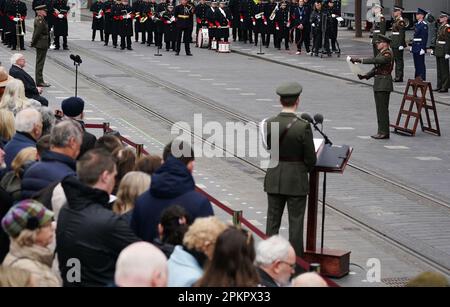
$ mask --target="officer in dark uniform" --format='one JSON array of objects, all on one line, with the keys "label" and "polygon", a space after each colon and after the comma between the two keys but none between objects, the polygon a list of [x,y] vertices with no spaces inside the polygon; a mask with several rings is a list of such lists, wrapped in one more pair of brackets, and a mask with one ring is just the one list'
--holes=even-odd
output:
[{"label": "officer in dark uniform", "polygon": [[229,3],[228,7],[229,7],[232,13],[233,18],[232,19],[232,31],[233,41],[237,40],[242,41],[242,39],[240,27],[240,0],[230,0]]},{"label": "officer in dark uniform", "polygon": [[265,14],[265,8],[267,4],[267,1],[262,0],[254,6],[254,15],[252,19],[254,27],[255,42],[255,46],[259,45],[258,44],[258,39],[259,33],[261,36],[262,44],[266,46],[265,35],[268,23]]},{"label": "officer in dark uniform", "polygon": [[0,24],[1,40],[3,44],[7,45],[7,41],[6,40],[5,35],[7,31],[6,26],[6,19],[5,10],[6,0],[0,0]]},{"label": "officer in dark uniform", "polygon": [[428,36],[428,24],[424,20],[427,13],[424,9],[419,8],[416,14],[417,24],[416,22],[414,37],[412,43],[411,51],[413,55],[415,67],[415,77],[421,77],[425,82],[426,78],[426,74],[425,57],[427,48]]},{"label": "officer in dark uniform", "polygon": [[291,20],[290,11],[288,7],[286,2],[282,1],[280,5],[280,9],[277,11],[275,19],[275,42],[276,48],[281,49],[281,43],[283,39],[285,43],[285,49],[289,51],[289,35]]},{"label": "officer in dark uniform", "polygon": [[253,41],[253,23],[252,18],[254,15],[254,4],[253,0],[241,0],[240,3],[240,22],[242,37],[245,44],[248,40],[252,45]]},{"label": "officer in dark uniform", "polygon": [[108,46],[110,35],[112,34],[113,30],[113,11],[114,1],[112,0],[108,0],[103,3],[104,16],[104,29],[105,41],[104,46]]},{"label": "officer in dark uniform", "polygon": [[172,4],[167,5],[167,10],[163,13],[162,17],[162,21],[164,25],[164,38],[166,47],[166,51],[170,51],[171,48],[174,51],[176,51],[176,47],[177,33],[176,23],[174,13],[174,8]]},{"label": "officer in dark uniform", "polygon": [[340,17],[340,10],[338,6],[336,5],[337,1],[335,0],[328,0],[327,16],[328,16],[327,24],[326,45],[328,45],[328,48],[325,45],[325,49],[330,49],[329,48],[329,39],[331,42],[331,51],[336,53],[337,52],[338,52],[336,45],[338,33],[338,26],[339,22],[338,22],[337,18]]},{"label": "officer in dark uniform", "polygon": [[212,42],[213,40],[217,40],[217,34],[216,15],[216,11],[218,10],[217,6],[218,4],[217,0],[211,0],[211,4],[210,8],[206,11],[206,18],[208,25],[209,48],[210,49],[212,49]]},{"label": "officer in dark uniform", "polygon": [[312,52],[315,56],[319,56],[319,52],[320,52],[323,46],[324,30],[324,19],[326,18],[326,14],[323,9],[321,0],[316,0],[314,5],[314,9],[311,15],[311,26],[313,37],[313,45]]},{"label": "officer in dark uniform", "polygon": [[192,56],[192,53],[190,51],[190,45],[192,38],[193,25],[193,21],[194,7],[190,4],[188,4],[187,0],[181,0],[181,4],[176,6],[174,16],[175,14],[177,29],[178,31],[176,55],[179,55],[181,48],[181,41],[183,40],[185,47],[185,51],[187,56]]},{"label": "officer in dark uniform", "polygon": [[[294,248],[297,256],[303,257],[303,227],[307,196],[309,191],[308,174],[316,163],[316,156],[313,139],[312,129],[309,123],[297,116],[296,112],[299,105],[299,96],[302,91],[301,85],[295,82],[281,85],[277,90],[283,110],[280,114],[267,120],[267,131],[266,138],[268,149],[271,154],[271,160],[274,164],[269,165],[264,182],[264,189],[268,196],[268,205],[266,234],[270,236],[278,234],[284,209],[287,202],[289,219],[289,240]],[[272,144],[272,139],[278,140],[278,144]]]},{"label": "officer in dark uniform", "polygon": [[[132,1],[132,11],[133,11],[135,15],[134,22],[134,28],[135,42],[138,42],[139,40],[139,33],[143,32],[142,31],[142,26],[140,21],[141,17],[140,12],[140,8],[143,2],[142,0],[136,0]],[[140,43],[145,44],[145,40],[144,40]]]},{"label": "officer in dark uniform", "polygon": [[351,59],[352,63],[372,64],[376,67],[366,75],[359,75],[360,80],[365,79],[370,80],[373,76],[375,79],[373,88],[377,113],[378,129],[378,133],[371,137],[375,139],[389,139],[390,135],[389,122],[389,106],[390,94],[393,90],[393,80],[391,75],[393,68],[393,53],[390,47],[390,39],[383,35],[378,35],[377,40],[377,46],[379,51],[376,57],[368,59],[361,59],[353,58]]},{"label": "officer in dark uniform", "polygon": [[372,32],[372,41],[374,56],[375,57],[379,51],[377,47],[378,35],[385,35],[387,26],[386,25],[386,21],[383,12],[384,7],[381,5],[377,4],[373,7],[378,10],[375,16],[375,22],[373,23]]},{"label": "officer in dark uniform", "polygon": [[436,37],[434,54],[436,58],[437,66],[437,86],[435,90],[441,93],[447,93],[450,86],[449,70],[450,48],[450,31],[449,18],[450,14],[442,11],[440,17],[440,26]]},{"label": "officer in dark uniform", "polygon": [[204,26],[207,27],[208,25],[206,18],[206,14],[209,7],[205,2],[205,0],[200,0],[199,4],[195,7],[196,25],[196,37],[197,37],[199,32]]},{"label": "officer in dark uniform", "polygon": [[154,19],[156,27],[155,45],[159,48],[162,48],[162,43],[164,31],[164,26],[162,20],[162,15],[167,9],[168,4],[166,0],[161,0],[161,2],[157,4],[156,11],[156,15]]},{"label": "officer in dark uniform", "polygon": [[121,38],[120,46],[123,51],[126,47],[128,51],[129,50],[133,50],[131,46],[132,43],[131,38],[133,35],[133,24],[134,14],[132,8],[128,3],[128,0],[122,0],[122,3],[117,5],[115,8],[115,16],[118,16],[118,33]]},{"label": "officer in dark uniform", "polygon": [[95,39],[97,30],[100,32],[100,40],[104,42],[104,37],[103,33],[105,21],[104,20],[104,0],[99,0],[97,1],[91,5],[90,10],[93,14],[92,27],[92,41],[96,40]]},{"label": "officer in dark uniform", "polygon": [[35,17],[34,24],[34,30],[31,43],[32,47],[36,48],[36,57],[35,80],[38,87],[48,87],[51,85],[44,81],[43,76],[43,70],[45,62],[47,51],[49,47],[49,35],[48,26],[45,18],[47,14],[47,9],[46,5],[40,5],[35,7],[36,12],[37,16]]},{"label": "officer in dark uniform", "polygon": [[269,0],[265,5],[265,10],[264,14],[267,21],[265,40],[266,45],[265,43],[266,48],[268,48],[270,44],[270,38],[272,34],[274,37],[274,45],[275,43],[275,21],[276,13],[279,9],[279,3],[275,3],[275,1],[273,0]]},{"label": "officer in dark uniform", "polygon": [[394,82],[403,82],[404,68],[404,49],[407,45],[406,44],[405,36],[406,28],[406,24],[402,16],[402,12],[404,11],[404,8],[399,6],[394,6],[394,21],[392,27],[391,43],[391,47],[393,51],[395,64],[395,77]]},{"label": "officer in dark uniform", "polygon": [[[24,45],[25,23],[27,12],[27,8],[25,3],[19,0],[11,0],[6,3],[5,9],[7,20],[7,26],[9,34],[9,41],[11,45],[12,50],[16,50],[18,43],[21,50],[25,50]],[[22,25],[21,26],[23,33],[17,33],[17,29],[18,25]],[[19,36],[19,42],[16,40]]]},{"label": "officer in dark uniform", "polygon": [[52,21],[54,32],[54,38],[55,50],[60,50],[60,38],[62,35],[63,41],[63,50],[69,50],[67,43],[68,29],[68,24],[67,15],[70,9],[70,8],[67,4],[67,0],[55,0],[53,3],[53,7],[49,8],[52,13]]},{"label": "officer in dark uniform", "polygon": [[150,0],[144,0],[141,4],[139,8],[139,12],[141,28],[142,38],[142,42],[147,43],[147,46],[150,46],[153,41],[154,23],[152,17],[156,10],[156,1],[150,2]]}]

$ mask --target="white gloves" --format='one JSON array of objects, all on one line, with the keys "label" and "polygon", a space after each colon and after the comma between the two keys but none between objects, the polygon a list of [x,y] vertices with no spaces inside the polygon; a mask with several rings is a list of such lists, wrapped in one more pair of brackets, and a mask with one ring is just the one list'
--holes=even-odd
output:
[{"label": "white gloves", "polygon": [[58,18],[62,19],[63,17],[64,19],[64,15],[62,14],[58,14]]},{"label": "white gloves", "polygon": [[13,19],[13,21],[18,22],[20,19],[16,17]]},{"label": "white gloves", "polygon": [[130,13],[126,14],[126,19],[130,19],[131,17]]},{"label": "white gloves", "polygon": [[256,22],[252,22],[253,26],[257,25],[256,24]]},{"label": "white gloves", "polygon": [[281,29],[278,27],[276,27],[276,30],[279,31]]},{"label": "white gloves", "polygon": [[446,60],[450,59],[450,54],[446,54],[445,57]]},{"label": "white gloves", "polygon": [[316,26],[315,23],[312,23],[311,26],[314,27]]},{"label": "white gloves", "polygon": [[336,18],[336,15],[334,14],[332,14],[332,18]]},{"label": "white gloves", "polygon": [[435,55],[434,54],[434,50],[431,50],[431,56]]},{"label": "white gloves", "polygon": [[175,17],[173,15],[170,19],[171,22],[174,22],[175,21]]},{"label": "white gloves", "polygon": [[97,15],[96,18],[98,19],[100,19],[104,16],[100,15]]},{"label": "white gloves", "polygon": [[401,51],[405,50],[404,49],[404,46],[400,46],[399,49]]},{"label": "white gloves", "polygon": [[425,50],[421,49],[420,51],[420,55],[424,55],[426,53]]}]

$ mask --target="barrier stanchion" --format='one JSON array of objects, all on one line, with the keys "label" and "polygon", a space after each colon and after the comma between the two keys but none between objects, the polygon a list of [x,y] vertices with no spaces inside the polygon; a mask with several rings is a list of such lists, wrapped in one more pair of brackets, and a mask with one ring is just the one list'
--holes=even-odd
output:
[{"label": "barrier stanchion", "polygon": [[233,225],[237,227],[241,227],[241,220],[243,213],[243,211],[241,210],[237,210],[239,211],[234,211],[233,214]]}]

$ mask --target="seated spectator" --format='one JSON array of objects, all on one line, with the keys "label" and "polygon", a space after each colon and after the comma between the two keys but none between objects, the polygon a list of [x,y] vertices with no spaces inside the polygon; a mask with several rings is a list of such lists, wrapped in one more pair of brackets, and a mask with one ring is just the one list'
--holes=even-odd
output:
[{"label": "seated spectator", "polygon": [[[116,166],[111,154],[103,150],[95,149],[84,154],[77,162],[77,177],[71,176],[65,178],[61,183],[67,198],[67,204],[62,207],[59,213],[56,235],[58,261],[64,285],[72,287],[81,286],[104,286],[112,284],[114,280],[115,263],[121,251],[129,245],[140,240],[133,233],[124,218],[105,208],[109,201],[109,196],[113,189],[116,173]],[[66,264],[70,258],[78,258],[82,265],[81,282],[71,282],[65,278],[70,268]]]},{"label": "seated spectator", "polygon": [[124,249],[120,254],[117,260],[115,275],[115,284],[120,287],[167,287],[167,259],[161,251],[151,244],[147,242],[138,242],[132,244]]},{"label": "seated spectator", "polygon": [[[0,220],[4,217],[13,204],[13,200],[9,193],[4,190],[4,189],[0,187]],[[4,232],[2,228],[0,226],[0,265],[3,261],[3,260],[9,251],[9,247],[10,243],[8,235]]]},{"label": "seated spectator", "polygon": [[140,157],[136,163],[135,169],[136,171],[140,171],[148,174],[151,175],[162,165],[162,161],[161,157],[154,155],[145,155]]},{"label": "seated spectator", "polygon": [[168,283],[168,287],[190,287],[196,283],[202,276],[205,265],[208,259],[212,259],[214,247],[218,236],[228,227],[216,217],[207,217],[205,218],[197,218],[187,231],[183,239],[183,245],[176,246],[168,261],[168,270],[169,274]]},{"label": "seated spectator", "polygon": [[[116,161],[117,173],[116,180],[116,184],[113,191],[113,194],[116,195],[121,181],[124,176],[128,173],[134,170],[135,167],[136,157],[134,150],[130,148],[117,148],[112,154]],[[148,190],[148,185],[147,188]]]},{"label": "seated spectator", "polygon": [[293,279],[292,283],[292,287],[328,287],[328,286],[325,280],[318,274],[314,272],[307,272],[309,273],[304,273]]},{"label": "seated spectator", "polygon": [[182,245],[184,236],[189,227],[188,220],[188,215],[185,209],[181,206],[173,205],[164,210],[161,216],[160,222],[158,225],[158,229],[159,237],[154,239],[153,244],[159,248],[169,259],[176,245]]},{"label": "seated spectator", "polygon": [[112,208],[113,212],[124,216],[129,224],[131,220],[131,216],[135,201],[137,197],[147,190],[149,185],[151,181],[151,177],[145,173],[132,171],[128,173],[123,177],[118,189],[117,198],[114,203]]},{"label": "seated spectator", "polygon": [[24,200],[11,208],[2,220],[2,226],[4,230],[9,236],[11,240],[10,250],[3,262],[4,266],[14,267],[26,270],[32,274],[36,281],[36,285],[40,287],[50,286],[53,287],[60,286],[61,282],[51,268],[53,260],[53,252],[47,247],[53,242],[54,236],[54,231],[52,225],[53,212],[49,211],[39,203],[32,200]]},{"label": "seated spectator", "polygon": [[0,287],[34,287],[35,285],[34,279],[32,278],[32,274],[28,271],[22,269],[11,267],[4,266],[0,266]]},{"label": "seated spectator", "polygon": [[296,255],[295,251],[289,242],[289,241],[278,235],[276,235],[258,243],[256,250],[256,262],[261,280],[263,286],[270,287],[279,287],[288,286],[290,281],[291,276],[295,273],[296,259]]},{"label": "seated spectator", "polygon": [[450,284],[447,278],[443,275],[439,273],[435,272],[424,272],[413,278],[407,283],[406,287],[449,287],[450,285]]},{"label": "seated spectator", "polygon": [[12,164],[12,170],[5,174],[2,178],[0,182],[0,186],[10,194],[15,201],[21,200],[21,181],[26,168],[36,161],[37,156],[37,152],[36,148],[29,147],[21,150],[13,161]]},{"label": "seated spectator", "polygon": [[42,117],[43,127],[42,136],[48,135],[51,133],[51,129],[52,129],[56,122],[56,118],[53,111],[47,107],[39,107],[37,108],[40,112]]},{"label": "seated spectator", "polygon": [[44,152],[50,150],[50,135],[44,135],[36,142],[37,156],[37,160],[41,160],[42,155],[43,157]]},{"label": "seated spectator", "polygon": [[62,101],[61,106],[62,111],[64,116],[70,118],[79,122],[83,130],[83,140],[82,144],[78,158],[82,156],[87,151],[94,148],[96,143],[97,139],[94,135],[86,131],[85,127],[84,118],[84,110],[85,102],[81,98],[77,97],[70,97]]},{"label": "seated spectator", "polygon": [[8,73],[13,77],[22,81],[24,85],[25,89],[25,97],[33,99],[39,101],[42,106],[48,106],[48,100],[41,95],[43,91],[43,87],[37,87],[34,80],[24,69],[26,62],[24,55],[19,53],[15,53],[11,58],[11,67]]},{"label": "seated spectator", "polygon": [[79,153],[82,140],[82,132],[81,128],[77,122],[70,120],[64,120],[55,125],[50,136],[50,150],[43,153],[40,161],[28,168],[23,177],[22,184],[22,197],[29,198],[52,183],[61,181],[64,177],[75,175],[76,167],[76,162],[75,160]]},{"label": "seated spectator", "polygon": [[5,88],[8,82],[14,79],[15,78],[11,77],[5,69],[4,67],[0,66],[0,102],[1,100],[5,90]]},{"label": "seated spectator", "polygon": [[13,79],[8,82],[6,86],[1,100],[0,101],[0,109],[5,109],[10,111],[16,114],[22,110],[30,107],[30,103],[26,97],[25,94],[24,86],[21,80]]},{"label": "seated spectator", "polygon": [[0,112],[0,143],[2,147],[6,145],[6,143],[10,141],[14,135],[15,133],[15,123],[14,114],[11,112],[7,110],[1,109]]},{"label": "seated spectator", "polygon": [[145,241],[152,242],[157,235],[157,227],[162,211],[172,205],[177,204],[183,207],[189,214],[190,221],[194,220],[199,217],[210,216],[214,214],[210,202],[206,197],[195,191],[195,183],[192,174],[194,167],[194,152],[187,143],[176,140],[165,147],[171,150],[173,147],[173,152],[168,157],[160,168],[153,174],[150,189],[137,199],[132,219],[131,226],[135,233]]},{"label": "seated spectator", "polygon": [[256,287],[259,283],[259,276],[253,264],[255,259],[254,241],[251,233],[245,230],[234,227],[230,227],[221,233],[217,239],[210,263],[207,265],[203,276],[195,285],[199,287]]},{"label": "seated spectator", "polygon": [[112,153],[113,152],[117,149],[119,148],[123,148],[123,145],[121,141],[118,137],[111,135],[105,135],[101,137],[96,141],[94,148],[100,148]]},{"label": "seated spectator", "polygon": [[16,132],[13,138],[8,143],[5,147],[5,154],[6,152],[5,162],[8,169],[11,169],[11,164],[13,160],[19,152],[23,149],[27,147],[36,147],[36,141],[41,137],[42,129],[42,118],[40,113],[34,109],[30,108],[20,111],[16,116],[15,120],[15,124]]},{"label": "seated spectator", "polygon": [[4,145],[0,144],[0,180],[6,172],[7,171],[5,161],[5,151],[3,150],[3,146]]}]

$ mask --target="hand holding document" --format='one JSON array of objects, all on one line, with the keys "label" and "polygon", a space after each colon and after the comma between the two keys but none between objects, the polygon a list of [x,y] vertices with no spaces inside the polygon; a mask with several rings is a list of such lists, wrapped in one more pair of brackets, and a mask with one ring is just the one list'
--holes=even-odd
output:
[{"label": "hand holding document", "polygon": [[363,71],[358,63],[353,64],[351,61],[351,57],[349,55],[347,58],[347,62],[349,66],[351,72],[356,75],[364,75],[367,74]]}]

